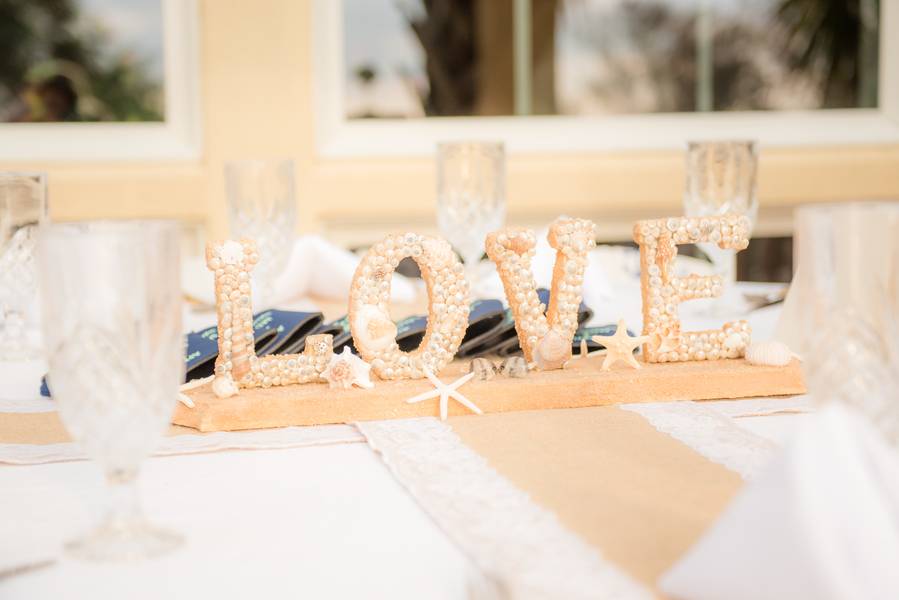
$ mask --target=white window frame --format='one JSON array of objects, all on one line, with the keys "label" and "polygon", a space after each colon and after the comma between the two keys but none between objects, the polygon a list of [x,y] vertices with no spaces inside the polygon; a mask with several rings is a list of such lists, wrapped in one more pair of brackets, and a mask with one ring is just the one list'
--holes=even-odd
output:
[{"label": "white window frame", "polygon": [[567,152],[682,149],[687,139],[753,138],[765,146],[797,146],[899,143],[899,1],[887,0],[881,3],[879,90],[878,109],[836,109],[809,111],[762,111],[604,116],[440,117],[413,119],[348,119],[345,114],[344,90],[343,3],[339,0],[314,0],[312,41],[316,147],[319,155],[325,158],[345,158],[365,156],[431,156],[438,141],[469,139],[502,139],[512,152]]},{"label": "white window frame", "polygon": [[164,64],[164,121],[135,123],[115,122],[89,123],[0,123],[0,161],[55,161],[186,160],[199,158],[201,151],[201,132],[198,45],[199,32],[196,0],[162,0]]}]

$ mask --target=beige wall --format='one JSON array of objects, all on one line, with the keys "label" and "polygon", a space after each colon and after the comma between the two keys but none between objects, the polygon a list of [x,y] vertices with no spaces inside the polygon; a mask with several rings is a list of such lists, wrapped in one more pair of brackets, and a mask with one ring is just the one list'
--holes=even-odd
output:
[{"label": "beige wall", "polygon": [[[311,70],[311,0],[200,0],[202,93],[204,151],[201,161],[181,163],[2,163],[0,168],[36,168],[49,171],[51,214],[56,219],[138,216],[171,216],[205,224],[213,235],[223,235],[226,229],[221,171],[224,160],[243,157],[292,157],[297,161],[300,229],[322,231],[339,240],[365,239],[399,222],[426,228],[433,222],[433,165],[426,159],[322,160],[315,154]],[[513,155],[509,162],[509,213],[512,221],[537,223],[563,212],[596,219],[606,238],[627,237],[628,221],[638,216],[662,216],[679,212],[684,162],[679,152],[633,152],[624,154]],[[789,208],[803,201],[866,198],[899,198],[899,146],[762,150],[759,187],[763,213],[762,231],[779,232],[788,228]]]}]

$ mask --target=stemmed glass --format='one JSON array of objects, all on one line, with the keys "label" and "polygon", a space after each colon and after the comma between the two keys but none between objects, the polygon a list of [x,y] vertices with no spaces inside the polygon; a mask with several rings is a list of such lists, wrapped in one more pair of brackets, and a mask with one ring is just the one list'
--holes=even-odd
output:
[{"label": "stemmed glass", "polygon": [[41,173],[0,172],[0,360],[25,360],[35,358],[39,355],[39,349],[28,341],[25,323],[25,309],[33,303],[36,292],[34,253],[36,227],[47,219],[46,176]]},{"label": "stemmed glass", "polygon": [[260,259],[253,271],[253,276],[257,284],[260,302],[271,301],[276,281],[283,271],[292,250],[296,223],[294,165],[292,160],[246,160],[228,162],[225,166],[225,177],[232,238],[239,239],[244,237],[256,240]]},{"label": "stemmed glass", "polygon": [[110,490],[111,507],[99,527],[83,537],[68,543],[65,550],[75,557],[97,560],[132,559],[163,554],[181,545],[181,536],[155,527],[142,517],[135,487],[141,461],[152,451],[170,422],[184,370],[179,259],[180,237],[177,223],[162,221],[120,221],[44,225],[39,231],[37,261],[42,300],[44,338],[49,366],[48,383],[66,429],[103,470]]},{"label": "stemmed glass", "polygon": [[895,342],[899,333],[899,202],[862,201],[858,202],[812,204],[797,208],[794,214],[794,253],[796,268],[778,325],[777,337],[802,357],[802,366],[811,396],[818,402],[835,402],[854,407],[869,417],[891,443],[899,447],[899,401],[894,393],[899,383],[899,350]]},{"label": "stemmed glass", "polygon": [[505,170],[505,152],[502,142],[455,142],[437,144],[437,221],[440,232],[459,252],[465,264],[467,277],[473,292],[477,293],[479,281],[477,266],[484,252],[484,243],[487,234],[502,227],[505,221],[506,209]]},{"label": "stemmed glass", "polygon": [[[684,208],[686,216],[717,216],[732,213],[748,217],[753,228],[757,219],[758,203],[756,191],[757,157],[756,142],[747,140],[692,142],[688,144],[686,164],[686,187],[684,197]],[[744,303],[740,301],[734,286],[737,278],[736,250],[722,249],[715,243],[703,243],[698,246],[711,260],[716,273],[721,276],[724,292],[712,305],[709,312],[717,314],[738,312]]]}]

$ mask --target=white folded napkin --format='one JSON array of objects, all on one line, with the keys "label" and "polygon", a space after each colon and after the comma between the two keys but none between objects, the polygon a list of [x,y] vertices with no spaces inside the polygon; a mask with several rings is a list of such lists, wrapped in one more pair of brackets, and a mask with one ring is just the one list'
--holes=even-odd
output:
[{"label": "white folded napkin", "polygon": [[[262,298],[255,289],[253,302],[255,311],[292,303],[305,297],[312,296],[325,299],[344,300],[348,298],[351,281],[360,257],[316,235],[297,237],[284,271],[275,284],[271,298]],[[204,256],[184,261],[182,269],[182,288],[188,296],[208,304],[214,304],[214,282],[212,274],[206,267]],[[416,296],[416,285],[406,277],[395,274],[391,284],[391,299],[397,302],[413,302]]]},{"label": "white folded napkin", "polygon": [[688,600],[757,600],[776,599],[857,600],[880,598],[899,598],[899,454],[864,417],[851,408],[833,404],[803,423],[791,443],[765,471],[743,489],[711,529],[660,580],[660,590],[673,598]]}]

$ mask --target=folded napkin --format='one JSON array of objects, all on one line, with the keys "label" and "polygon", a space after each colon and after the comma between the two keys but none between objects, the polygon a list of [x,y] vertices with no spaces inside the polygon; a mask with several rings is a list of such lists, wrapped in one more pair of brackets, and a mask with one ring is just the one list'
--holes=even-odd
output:
[{"label": "folded napkin", "polygon": [[737,600],[795,599],[838,600],[899,598],[899,454],[865,418],[851,408],[833,404],[803,423],[792,442],[764,472],[743,489],[712,528],[660,581],[660,589],[672,598],[688,600],[722,599]]},{"label": "folded napkin", "polygon": [[[299,236],[295,241],[285,269],[274,285],[272,295],[268,298],[262,297],[259,291],[254,289],[254,306],[257,310],[286,304],[301,298],[312,296],[325,299],[343,300],[347,297],[354,272],[360,257],[316,235]],[[207,269],[203,256],[184,260],[182,271],[182,288],[187,295],[206,304],[215,304],[213,274]],[[391,297],[393,301],[404,303],[414,302],[417,293],[415,284],[406,277],[394,274],[391,285]]]}]

